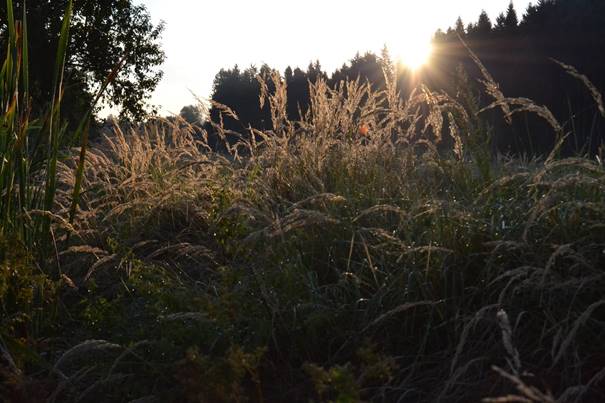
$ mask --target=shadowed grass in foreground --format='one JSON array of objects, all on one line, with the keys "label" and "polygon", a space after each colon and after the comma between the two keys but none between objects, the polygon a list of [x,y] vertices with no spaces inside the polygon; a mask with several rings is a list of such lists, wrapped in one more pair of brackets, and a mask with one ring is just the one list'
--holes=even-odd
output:
[{"label": "shadowed grass in foreground", "polygon": [[[600,160],[581,158],[526,161],[489,155],[489,140],[469,92],[455,98],[420,87],[403,103],[392,84],[381,94],[356,81],[331,90],[321,81],[311,87],[311,108],[301,123],[286,120],[286,90],[279,76],[274,76],[275,92],[262,94],[271,107],[274,131],[234,134],[215,127],[230,153],[214,152],[183,123],[158,122],[127,133],[118,128],[89,149],[74,225],[67,225],[78,158],[59,163],[54,232],[61,278],[42,277],[53,286],[35,315],[7,315],[2,326],[12,326],[15,336],[2,342],[4,359],[14,364],[3,371],[3,392],[17,400],[35,395],[51,401],[342,401],[479,401],[490,396],[508,396],[494,401],[598,401],[604,398],[605,357],[601,341],[605,335],[605,225],[605,171]],[[512,104],[498,91],[494,107]]]}]

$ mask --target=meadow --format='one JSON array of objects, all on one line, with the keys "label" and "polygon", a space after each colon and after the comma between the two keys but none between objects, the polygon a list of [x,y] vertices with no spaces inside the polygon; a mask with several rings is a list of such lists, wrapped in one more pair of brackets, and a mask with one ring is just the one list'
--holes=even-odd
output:
[{"label": "meadow", "polygon": [[[601,154],[563,157],[559,151],[567,134],[548,109],[527,99],[507,97],[469,49],[484,78],[480,89],[462,81],[455,96],[420,86],[402,101],[391,69],[385,68],[386,90],[376,91],[358,79],[330,88],[322,79],[310,86],[311,106],[299,122],[287,119],[287,89],[281,76],[261,77],[261,104],[270,105],[273,130],[225,130],[222,115],[237,119],[237,112],[219,104],[222,118],[212,124],[217,149],[204,130],[180,120],[153,119],[141,126],[111,128],[95,141],[88,141],[86,116],[73,134],[60,122],[63,52],[57,57],[56,94],[46,117],[31,121],[27,111],[27,32],[19,22],[11,27],[10,47],[0,78],[1,216],[0,317],[0,396],[8,402],[280,402],[284,401],[347,402],[596,402],[605,400],[605,171]],[[551,125],[555,148],[545,156],[502,155],[493,152],[489,127],[482,118],[486,109],[500,111],[506,120],[519,113],[535,113]],[[563,68],[582,81],[605,117],[601,96],[586,77],[564,64]],[[478,105],[478,90],[491,100],[487,106]]]}]

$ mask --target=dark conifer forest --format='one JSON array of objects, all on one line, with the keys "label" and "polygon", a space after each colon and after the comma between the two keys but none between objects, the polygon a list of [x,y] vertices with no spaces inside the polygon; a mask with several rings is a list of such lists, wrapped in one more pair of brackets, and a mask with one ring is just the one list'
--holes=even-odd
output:
[{"label": "dark conifer forest", "polygon": [[[467,44],[481,61],[506,97],[524,97],[549,108],[569,134],[564,150],[570,155],[579,152],[595,152],[603,140],[603,119],[590,91],[560,63],[573,67],[577,72],[589,78],[597,89],[605,88],[605,12],[605,3],[594,0],[541,1],[525,10],[516,11],[512,3],[493,23],[484,11],[477,20],[466,25],[459,19],[446,32],[436,31],[433,42],[435,47],[431,62],[422,72],[421,79],[403,66],[398,66],[397,79],[402,99],[407,99],[417,82],[423,82],[432,90],[454,93],[461,80],[469,82],[479,105],[483,101],[479,81],[484,78],[459,38]],[[299,120],[299,105],[303,112],[308,109],[309,101],[308,82],[314,83],[321,77],[334,89],[341,81],[360,79],[362,83],[368,81],[376,91],[384,88],[383,55],[370,53],[358,54],[334,72],[323,71],[319,60],[311,63],[306,70],[288,67],[282,74],[288,87],[288,118]],[[260,87],[256,80],[257,75],[266,75],[274,70],[270,65],[243,68],[238,66],[221,70],[215,77],[212,99],[239,112],[240,122],[225,121],[230,128],[239,129],[248,125],[260,129],[270,129],[270,113],[268,108],[261,110],[257,101],[260,94]],[[494,113],[484,116],[494,132],[498,152],[535,155],[549,151],[553,145],[548,126],[532,115],[523,113],[515,116],[512,128],[505,126],[503,116]],[[213,109],[210,115],[216,119],[219,110]]]}]

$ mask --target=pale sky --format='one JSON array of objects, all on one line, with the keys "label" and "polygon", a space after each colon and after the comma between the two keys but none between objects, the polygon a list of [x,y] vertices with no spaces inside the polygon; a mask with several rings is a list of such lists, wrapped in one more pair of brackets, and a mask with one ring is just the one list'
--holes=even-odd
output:
[{"label": "pale sky", "polygon": [[[453,26],[457,17],[461,16],[465,24],[476,21],[484,8],[494,23],[498,14],[505,11],[510,0],[307,0],[298,2],[283,0],[137,0],[147,6],[154,22],[163,21],[167,24],[162,40],[167,59],[163,67],[164,77],[153,96],[151,103],[161,106],[161,114],[178,113],[183,106],[195,103],[195,99],[191,92],[202,98],[210,97],[214,77],[221,68],[230,68],[237,64],[242,68],[265,63],[282,71],[288,66],[306,68],[311,61],[319,60],[324,70],[330,73],[357,54],[372,51],[378,54],[386,43],[393,56],[404,59],[416,50],[424,48],[436,30]],[[520,20],[531,0],[513,0]]]}]

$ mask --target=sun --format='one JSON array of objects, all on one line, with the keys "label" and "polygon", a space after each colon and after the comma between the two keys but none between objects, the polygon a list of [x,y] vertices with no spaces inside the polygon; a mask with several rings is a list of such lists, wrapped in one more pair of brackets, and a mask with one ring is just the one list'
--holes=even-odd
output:
[{"label": "sun", "polygon": [[415,39],[411,38],[403,43],[401,43],[397,46],[393,47],[393,52],[397,61],[411,70],[416,71],[420,69],[428,63],[431,57],[433,50],[433,48],[430,40]]}]

